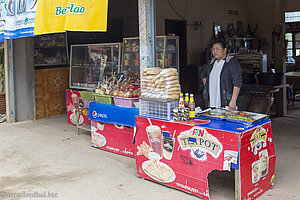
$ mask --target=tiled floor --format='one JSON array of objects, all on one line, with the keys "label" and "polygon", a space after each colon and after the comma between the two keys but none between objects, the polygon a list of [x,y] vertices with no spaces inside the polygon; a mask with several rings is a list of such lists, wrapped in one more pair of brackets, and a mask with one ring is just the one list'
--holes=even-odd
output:
[{"label": "tiled floor", "polygon": [[287,117],[300,118],[300,103],[299,101],[295,101],[294,105],[288,105],[288,108]]},{"label": "tiled floor", "polygon": [[55,68],[51,69],[42,69],[36,70],[36,107],[37,119],[49,117],[59,115],[65,113],[65,91],[68,87],[69,73],[69,68]]}]

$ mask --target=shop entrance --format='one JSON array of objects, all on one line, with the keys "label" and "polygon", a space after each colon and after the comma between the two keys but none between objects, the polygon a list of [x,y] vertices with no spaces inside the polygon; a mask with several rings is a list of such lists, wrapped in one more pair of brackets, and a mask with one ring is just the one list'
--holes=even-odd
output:
[{"label": "shop entrance", "polygon": [[[179,20],[165,19],[165,35],[172,34],[176,34],[174,35],[179,36],[179,66],[185,66],[187,63],[187,44],[186,25],[186,21],[184,20]],[[181,69],[181,68],[182,67],[178,68]]]}]

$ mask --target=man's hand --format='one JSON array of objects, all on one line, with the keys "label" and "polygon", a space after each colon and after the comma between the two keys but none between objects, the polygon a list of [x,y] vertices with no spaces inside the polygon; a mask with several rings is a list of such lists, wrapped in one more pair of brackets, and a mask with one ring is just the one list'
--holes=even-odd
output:
[{"label": "man's hand", "polygon": [[236,103],[240,90],[240,88],[234,86],[233,88],[233,92],[231,100],[229,103],[229,105],[228,109],[231,110],[235,110],[236,112],[237,108]]},{"label": "man's hand", "polygon": [[236,111],[237,109],[236,102],[232,101],[230,101],[228,108],[230,110]]}]

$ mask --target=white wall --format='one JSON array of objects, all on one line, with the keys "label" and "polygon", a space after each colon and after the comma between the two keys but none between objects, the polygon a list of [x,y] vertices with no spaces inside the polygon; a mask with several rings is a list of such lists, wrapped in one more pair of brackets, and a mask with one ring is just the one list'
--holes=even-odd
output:
[{"label": "white wall", "polygon": [[[213,22],[219,22],[221,25],[223,31],[226,31],[228,23],[234,23],[236,28],[236,21],[242,20],[244,25],[245,31],[248,23],[247,18],[248,14],[247,5],[247,0],[227,0],[221,1],[193,0],[169,0],[172,4],[175,10],[181,15],[182,15],[187,22],[187,40],[188,64],[200,63],[200,52],[204,50],[204,48],[210,48],[210,42],[213,38]],[[174,12],[168,2],[168,0],[157,0],[157,35],[165,35],[165,19],[173,19],[184,20]],[[195,21],[202,21],[204,27],[203,31],[196,30],[194,25]],[[234,10],[238,11],[238,15],[229,15],[227,10]],[[184,17],[186,2],[187,1],[186,15]]]}]

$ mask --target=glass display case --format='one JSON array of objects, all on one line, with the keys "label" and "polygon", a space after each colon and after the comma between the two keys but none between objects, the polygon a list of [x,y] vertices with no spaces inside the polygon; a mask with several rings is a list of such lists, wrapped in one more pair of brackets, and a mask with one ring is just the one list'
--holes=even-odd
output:
[{"label": "glass display case", "polygon": [[[164,68],[168,68],[171,67],[179,69],[179,40],[178,36],[157,36],[156,39],[156,55],[157,61],[156,66]],[[139,72],[140,68],[139,69],[140,55],[139,51],[140,49],[139,40],[138,36],[133,38],[124,38],[123,42],[124,44],[124,49],[122,59],[122,72],[129,71],[135,72],[135,73]]]},{"label": "glass display case", "polygon": [[70,74],[70,82],[69,84],[70,88],[81,89],[92,89],[96,87],[99,81],[105,80],[105,77],[109,77],[120,72],[120,64],[122,47],[122,43],[107,43],[105,44],[97,44],[75,45],[71,45]]},{"label": "glass display case", "polygon": [[123,57],[122,64],[122,72],[130,71],[134,73],[138,73],[140,69],[139,67],[140,63],[140,46],[139,42],[140,42],[138,37],[133,37],[135,38],[124,38],[123,41],[124,48],[123,50],[123,54],[122,59]]},{"label": "glass display case", "polygon": [[156,54],[157,62],[156,66],[164,68],[177,68],[178,71],[179,69],[179,37],[177,36],[157,36],[156,41],[157,45],[156,46]]},{"label": "glass display case", "polygon": [[60,33],[56,34],[42,35],[34,37],[34,58],[35,66],[38,67],[58,65],[67,65],[68,63],[68,54],[67,49],[66,38],[65,33]]}]

